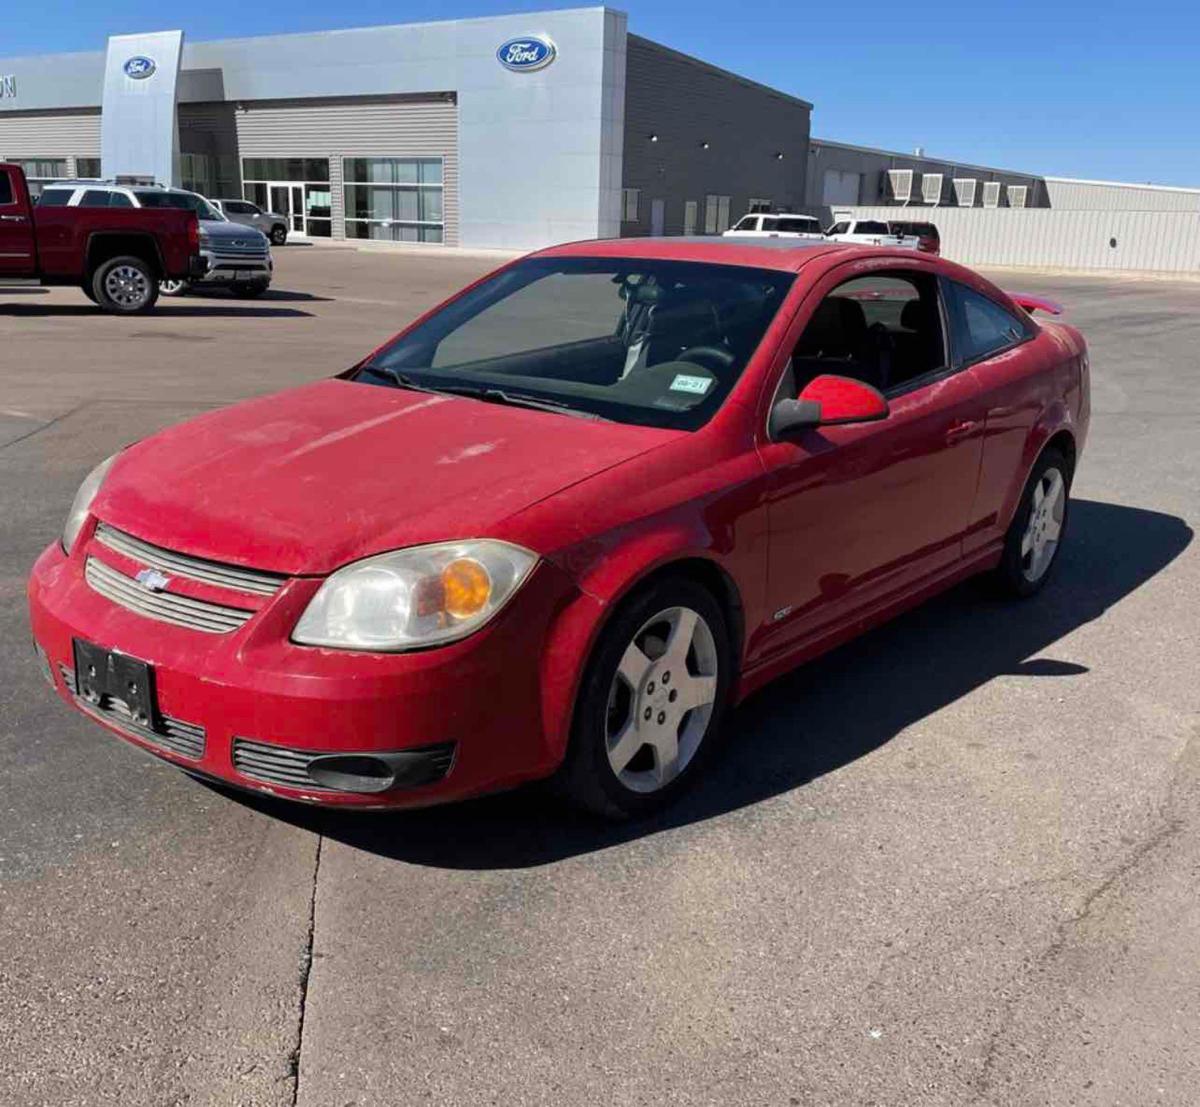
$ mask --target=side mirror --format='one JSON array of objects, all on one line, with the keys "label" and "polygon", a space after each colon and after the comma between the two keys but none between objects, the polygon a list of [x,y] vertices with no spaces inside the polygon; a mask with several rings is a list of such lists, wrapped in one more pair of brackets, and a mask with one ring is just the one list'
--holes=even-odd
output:
[{"label": "side mirror", "polygon": [[889,414],[889,406],[883,395],[872,386],[854,379],[835,375],[823,374],[813,379],[801,392],[797,400],[786,399],[778,401],[772,410],[768,429],[772,438],[777,439],[800,430],[823,426],[848,424],[882,420]]}]

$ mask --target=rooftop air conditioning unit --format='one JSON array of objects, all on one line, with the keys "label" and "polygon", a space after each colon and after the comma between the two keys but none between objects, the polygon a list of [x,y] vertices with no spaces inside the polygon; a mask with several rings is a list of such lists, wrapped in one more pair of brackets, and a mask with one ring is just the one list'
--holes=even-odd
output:
[{"label": "rooftop air conditioning unit", "polygon": [[995,181],[984,182],[983,189],[983,206],[989,208],[994,208],[999,207],[1001,191],[1001,182]]},{"label": "rooftop air conditioning unit", "polygon": [[935,206],[940,205],[943,187],[944,175],[939,173],[927,173],[922,176],[921,185],[922,200],[924,204]]},{"label": "rooftop air conditioning unit", "polygon": [[1021,186],[1009,185],[1007,191],[1008,205],[1012,208],[1024,208],[1027,206],[1028,186]]},{"label": "rooftop air conditioning unit", "polygon": [[910,169],[887,170],[887,193],[893,202],[906,205],[911,201],[913,186],[914,171]]},{"label": "rooftop air conditioning unit", "polygon": [[952,183],[957,206],[964,207],[973,207],[975,203],[976,192],[978,183],[977,179],[971,178],[954,178]]}]

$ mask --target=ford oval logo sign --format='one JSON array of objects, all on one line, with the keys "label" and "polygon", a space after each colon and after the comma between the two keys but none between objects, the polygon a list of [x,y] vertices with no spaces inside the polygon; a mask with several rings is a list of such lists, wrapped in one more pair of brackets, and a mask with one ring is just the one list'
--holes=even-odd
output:
[{"label": "ford oval logo sign", "polygon": [[151,77],[156,72],[156,63],[150,58],[143,56],[136,56],[127,60],[123,67],[125,73],[130,79],[141,80]]},{"label": "ford oval logo sign", "polygon": [[497,58],[504,67],[515,72],[525,72],[543,69],[555,60],[557,52],[555,45],[549,38],[541,35],[534,35],[510,39],[501,45],[497,53]]}]

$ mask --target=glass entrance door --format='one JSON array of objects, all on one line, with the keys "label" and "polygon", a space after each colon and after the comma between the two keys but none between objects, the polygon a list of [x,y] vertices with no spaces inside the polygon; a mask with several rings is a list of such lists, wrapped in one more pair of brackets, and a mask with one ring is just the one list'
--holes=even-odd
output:
[{"label": "glass entrance door", "polygon": [[271,182],[268,186],[269,210],[287,217],[290,233],[302,236],[307,234],[304,195],[304,185],[295,183]]}]

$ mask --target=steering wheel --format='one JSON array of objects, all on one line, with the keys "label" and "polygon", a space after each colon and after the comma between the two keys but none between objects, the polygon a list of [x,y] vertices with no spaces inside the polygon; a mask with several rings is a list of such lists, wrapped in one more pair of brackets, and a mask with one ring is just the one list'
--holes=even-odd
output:
[{"label": "steering wheel", "polygon": [[689,361],[707,368],[717,371],[731,367],[736,359],[734,354],[726,348],[710,345],[702,345],[689,348],[680,353],[675,360],[680,361]]}]

